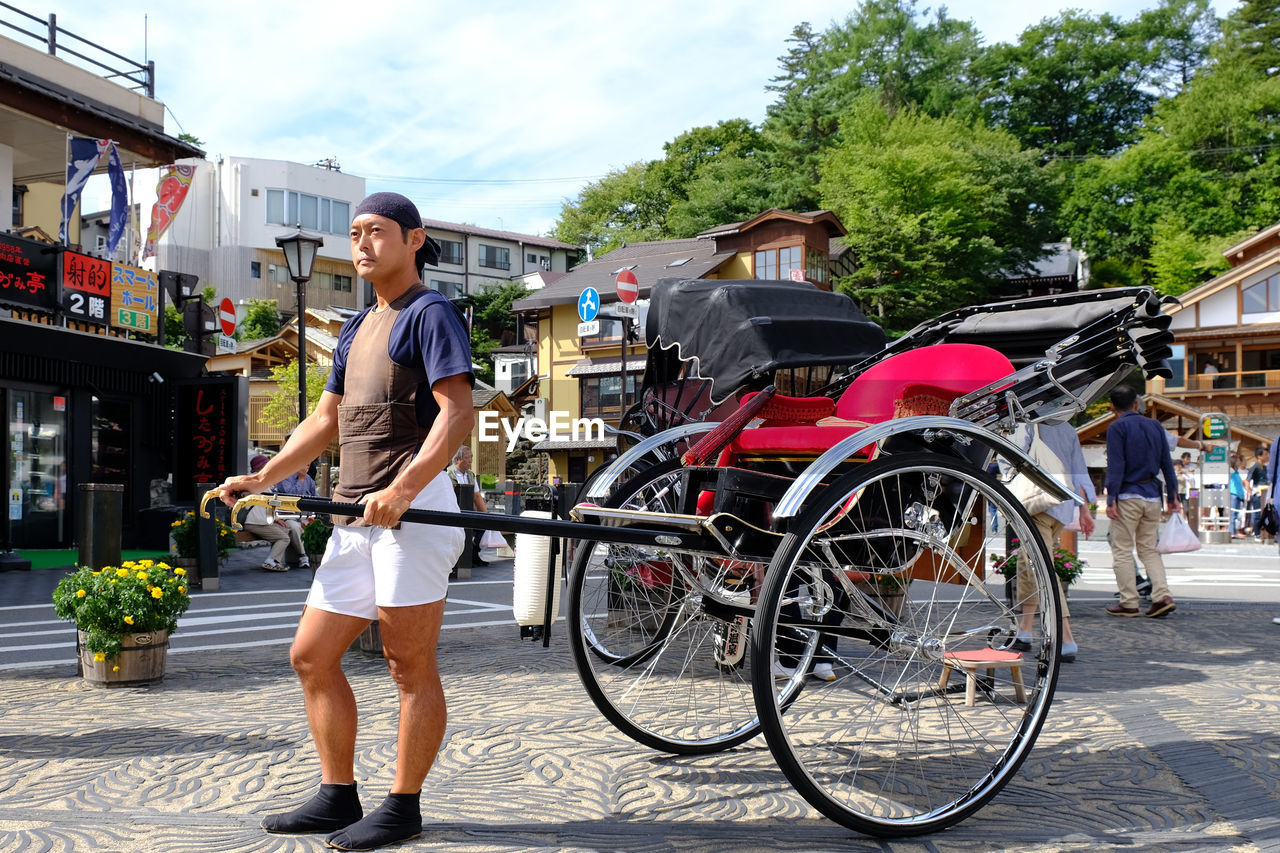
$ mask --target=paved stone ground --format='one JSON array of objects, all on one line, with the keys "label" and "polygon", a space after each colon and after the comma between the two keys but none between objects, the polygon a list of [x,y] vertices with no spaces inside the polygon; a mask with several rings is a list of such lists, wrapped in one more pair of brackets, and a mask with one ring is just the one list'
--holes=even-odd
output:
[{"label": "paved stone ground", "polygon": [[[446,632],[440,655],[450,707],[448,737],[422,797],[427,832],[397,849],[444,851],[718,851],[735,850],[876,851],[1061,850],[1280,851],[1280,678],[1274,659],[1280,630],[1264,607],[1185,602],[1166,620],[1116,619],[1084,601],[1073,603],[1073,625],[1086,652],[1065,670],[1045,731],[1021,773],[991,804],[959,826],[929,837],[887,842],[860,837],[821,817],[793,792],[760,739],[720,756],[678,758],[655,753],[618,734],[596,711],[580,686],[562,633],[549,650],[488,627]],[[261,815],[305,799],[318,780],[318,763],[308,740],[299,691],[282,647],[169,655],[167,678],[156,687],[106,690],[83,684],[70,664],[0,674],[0,853],[47,851],[310,851],[324,849],[320,836],[270,837],[257,828]],[[367,806],[381,801],[391,777],[396,720],[393,689],[382,660],[355,652],[347,660],[362,714],[356,771]]]}]

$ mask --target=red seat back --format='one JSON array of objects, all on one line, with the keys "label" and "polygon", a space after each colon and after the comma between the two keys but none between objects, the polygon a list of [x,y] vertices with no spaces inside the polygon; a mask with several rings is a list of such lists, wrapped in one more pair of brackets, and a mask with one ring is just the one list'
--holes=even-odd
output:
[{"label": "red seat back", "polygon": [[932,394],[948,394],[951,399],[966,394],[1014,372],[1013,366],[1004,355],[988,347],[973,344],[951,343],[923,347],[890,356],[859,375],[843,393],[837,403],[835,413],[837,417],[874,423],[893,419],[895,412],[895,402],[901,399],[908,386],[927,386]]}]

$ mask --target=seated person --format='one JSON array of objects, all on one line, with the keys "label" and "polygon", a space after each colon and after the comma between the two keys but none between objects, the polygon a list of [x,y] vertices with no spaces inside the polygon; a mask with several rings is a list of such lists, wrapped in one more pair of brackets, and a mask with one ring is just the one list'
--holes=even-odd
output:
[{"label": "seated person", "polygon": [[[244,525],[245,530],[270,544],[270,550],[267,560],[260,566],[264,571],[281,572],[288,571],[290,565],[286,562],[290,548],[297,556],[297,565],[301,568],[309,568],[310,564],[301,540],[301,524],[297,519],[277,520],[271,510],[260,506],[253,506],[246,515]],[[267,463],[268,457],[261,455],[254,457],[250,464],[251,472],[256,473]]]}]

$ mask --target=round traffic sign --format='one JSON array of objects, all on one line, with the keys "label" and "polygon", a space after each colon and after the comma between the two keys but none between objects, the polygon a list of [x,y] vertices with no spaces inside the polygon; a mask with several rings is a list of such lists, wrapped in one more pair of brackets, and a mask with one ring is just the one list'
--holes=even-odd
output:
[{"label": "round traffic sign", "polygon": [[592,287],[586,287],[581,293],[578,300],[578,311],[581,322],[589,322],[595,319],[599,312],[600,306],[600,300],[598,291]]},{"label": "round traffic sign", "polygon": [[634,273],[630,270],[622,270],[618,275],[616,279],[616,288],[619,298],[625,303],[634,303],[638,296],[638,280]]},{"label": "round traffic sign", "polygon": [[219,316],[222,333],[228,336],[234,335],[236,327],[236,314],[234,304],[230,298],[224,298],[220,304]]}]

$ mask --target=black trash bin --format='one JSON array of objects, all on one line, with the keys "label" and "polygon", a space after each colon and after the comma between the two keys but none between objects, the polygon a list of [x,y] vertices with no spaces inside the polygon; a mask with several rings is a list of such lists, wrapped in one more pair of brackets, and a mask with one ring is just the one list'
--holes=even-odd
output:
[{"label": "black trash bin", "polygon": [[102,484],[86,483],[79,486],[80,495],[77,534],[79,546],[79,565],[99,570],[107,566],[118,566],[121,561],[121,529],[124,486],[119,484]]}]

